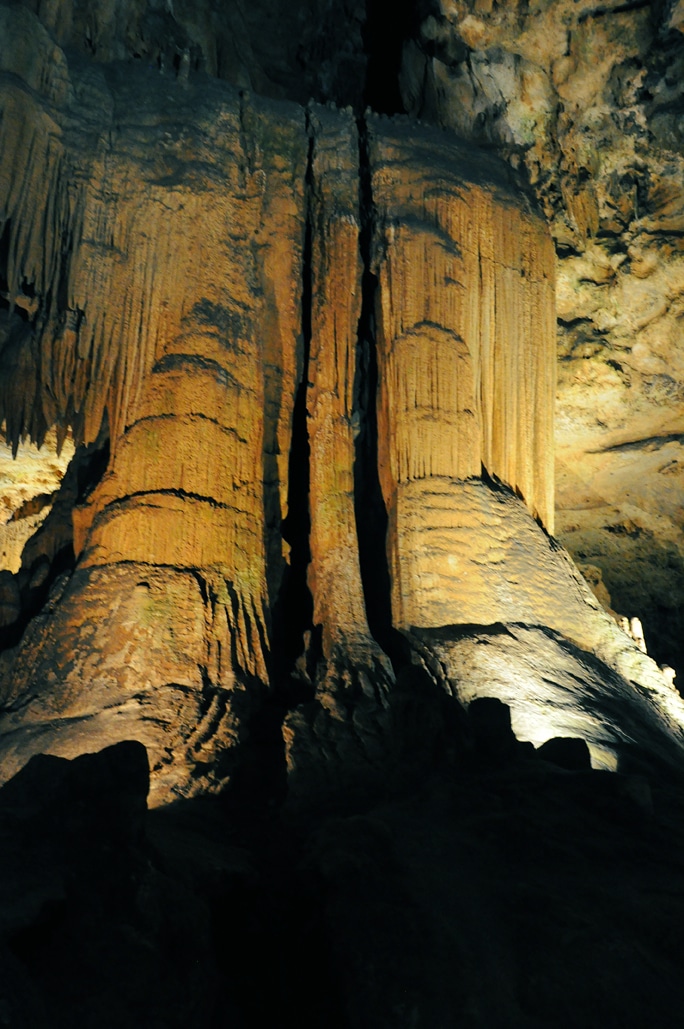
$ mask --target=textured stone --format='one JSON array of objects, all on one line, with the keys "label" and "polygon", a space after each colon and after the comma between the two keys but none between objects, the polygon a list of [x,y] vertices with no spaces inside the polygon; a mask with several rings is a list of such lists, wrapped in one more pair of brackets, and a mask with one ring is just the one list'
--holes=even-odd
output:
[{"label": "textured stone", "polygon": [[19,445],[15,454],[6,445],[0,447],[0,567],[15,573],[20,569],[22,548],[46,518],[51,508],[54,495],[74,454],[74,444],[70,439],[65,441],[60,454],[56,453],[57,442],[55,433],[53,429],[46,438],[41,449],[28,442]]},{"label": "textured stone", "polygon": [[0,574],[0,628],[13,624],[18,619],[21,609],[21,605],[19,588],[15,578],[10,572],[3,570]]},{"label": "textured stone", "polygon": [[[361,315],[363,271],[360,248],[359,138],[351,112],[341,115],[316,106],[309,110],[312,141],[310,222],[311,226],[311,337],[307,371],[307,423],[309,446],[310,561],[306,571],[313,604],[313,624],[321,628],[320,660],[313,654],[315,698],[287,716],[283,729],[291,793],[310,796],[362,780],[382,763],[388,729],[386,692],[395,679],[390,661],[369,630],[361,572],[355,496],[356,439],[362,418],[358,336]],[[362,522],[368,514],[360,508],[359,518]]]},{"label": "textured stone", "polygon": [[[660,661],[683,662],[681,563],[684,552],[681,493],[683,405],[682,332],[683,263],[681,233],[684,204],[684,143],[681,120],[683,41],[680,33],[681,4],[594,4],[588,0],[497,4],[452,0],[420,19],[404,49],[402,95],[407,112],[456,130],[462,137],[497,149],[529,182],[547,214],[556,243],[559,364],[556,434],[558,482],[557,535],[575,557],[600,567],[617,610],[641,616]],[[613,523],[630,519],[652,534],[649,539],[611,532]]]},{"label": "textured stone", "polygon": [[[339,103],[359,102],[368,61],[360,39],[366,6],[356,0],[340,5],[329,5],[323,0],[309,0],[304,8],[281,0],[264,0],[252,5],[240,0],[218,7],[209,0],[94,0],[86,7],[61,0],[20,0],[20,5],[36,14],[57,44],[97,62],[130,61],[143,64],[161,74],[186,78],[203,70],[240,88],[245,88],[273,98],[289,98],[305,104],[310,97],[335,100]],[[13,37],[18,45],[17,55],[22,63],[26,54],[20,47],[26,35],[21,31]]]},{"label": "textured stone", "polygon": [[354,500],[355,420],[358,433],[357,336],[362,303],[362,266],[359,245],[359,143],[352,113],[343,117],[316,107],[311,112],[313,142],[311,219],[312,233],[312,283],[311,344],[308,367],[307,418],[310,452],[311,561],[307,573],[314,604],[313,622],[323,627],[323,654],[328,659],[337,645],[361,649],[377,650],[367,625],[359,561]]},{"label": "textured stone", "polygon": [[[129,0],[28,0],[0,11],[0,415],[10,445],[73,432],[79,444],[43,525],[24,547],[17,573],[0,575],[0,742],[1,809],[0,1020],[35,1029],[279,1025],[285,1013],[304,1029],[566,1026],[678,1024],[682,1008],[682,762],[684,707],[669,675],[648,657],[638,610],[618,605],[625,631],[602,606],[630,552],[646,562],[671,521],[663,595],[677,573],[676,489],[649,492],[648,476],[669,446],[658,476],[676,482],[678,304],[678,4],[445,2],[431,7],[356,2]],[[552,226],[559,255],[564,444],[561,488],[589,541],[597,526],[616,544],[611,568],[588,552],[594,595],[552,534],[553,260],[550,235],[514,175],[472,146],[474,136],[528,174]],[[458,126],[469,142],[410,120],[362,116],[363,101],[396,112],[398,41],[406,39],[402,87],[413,114]],[[268,101],[262,95],[304,99],[353,99],[356,112]],[[640,135],[646,126],[659,147],[654,163]],[[626,500],[632,475],[643,492],[630,508]],[[639,382],[649,395],[629,406]]]},{"label": "textured stone", "polygon": [[[454,147],[452,139],[414,128],[402,134],[372,121],[370,147],[373,195],[377,210],[375,249],[378,275],[379,453],[380,478],[389,519],[389,553],[395,625],[405,626],[481,620],[467,615],[467,606],[483,593],[459,580],[459,548],[470,549],[468,527],[481,531],[480,512],[470,517],[461,498],[479,490],[463,484],[485,472],[510,486],[524,498],[530,511],[553,530],[553,397],[555,365],[550,241],[543,225],[507,187],[498,167]],[[477,537],[485,551],[492,542],[484,533]],[[493,495],[485,487],[481,492],[485,506]]]},{"label": "textured stone", "polygon": [[198,574],[127,563],[124,567],[83,569],[74,575],[57,608],[33,621],[4,684],[3,767],[6,776],[18,770],[32,753],[48,752],[67,757],[125,738],[136,738],[148,748],[154,781],[152,801],[158,803],[193,787],[215,789],[222,785],[220,753],[236,742],[238,720],[232,712],[232,703],[245,706],[244,689],[227,668],[217,668],[219,652],[231,653],[225,614],[212,600]]},{"label": "textured stone", "polygon": [[510,707],[514,736],[538,746],[557,736],[573,736],[587,742],[593,767],[624,771],[668,769],[677,771],[684,739],[680,698],[668,685],[660,670],[608,616],[587,618],[596,633],[591,648],[545,627],[531,624],[460,626],[414,630],[414,646],[432,672],[450,692],[466,704],[477,697],[495,697]]},{"label": "textured stone", "polygon": [[[284,565],[279,522],[287,501],[287,456],[296,382],[301,373],[301,279],[307,139],[303,111],[242,98],[229,87],[162,82],[141,68],[137,77],[95,72],[72,81],[42,27],[19,11],[19,28],[32,24],[33,67],[45,66],[37,80],[47,98],[63,101],[47,115],[38,93],[15,76],[3,79],[5,152],[18,155],[2,165],[4,217],[11,233],[6,276],[13,299],[31,282],[35,301],[30,344],[10,328],[3,352],[36,355],[36,363],[8,365],[2,412],[12,441],[29,432],[41,438],[45,423],[71,421],[78,440],[94,441],[107,415],[111,454],[106,477],[74,512],[74,548],[81,561],[63,610],[63,656],[54,653],[46,662],[61,685],[49,704],[74,721],[97,710],[98,683],[110,684],[112,654],[121,664],[116,676],[144,691],[149,680],[142,667],[154,654],[153,637],[162,644],[151,676],[178,692],[197,690],[193,711],[212,702],[201,693],[234,685],[235,676],[266,683],[270,603],[276,599]],[[175,667],[180,651],[162,641],[185,638],[192,671]],[[176,725],[176,743],[198,727],[200,715]],[[44,671],[26,671],[25,686],[38,689]],[[48,210],[33,214],[36,198],[47,190]],[[82,628],[85,611],[90,642],[72,645]],[[175,569],[161,584],[157,567]],[[101,636],[94,641],[92,615],[98,619]],[[152,745],[156,763],[163,750],[159,741]],[[132,591],[121,605],[124,578]],[[65,741],[59,752],[74,753]],[[78,700],[85,686],[90,700]]]},{"label": "textured stone", "polygon": [[[465,626],[513,625],[527,642],[510,654],[496,632],[494,653],[510,673],[497,695],[511,707],[517,735],[536,744],[581,724],[598,763],[614,764],[625,756],[673,762],[681,746],[682,705],[662,673],[607,616],[553,537],[554,268],[551,236],[504,166],[432,127],[253,97],[202,73],[181,53],[177,74],[107,62],[68,61],[47,30],[20,5],[1,14],[14,48],[3,48],[1,160],[4,293],[0,409],[9,443],[44,438],[49,427],[99,449],[105,473],[80,445],[42,531],[28,542],[7,609],[11,622],[1,660],[3,775],[8,776],[40,750],[67,757],[129,737],[144,743],[150,755],[153,805],[212,791],[282,797],[287,778],[294,799],[406,780],[434,736],[449,754],[458,737],[459,701],[488,695],[490,671],[458,643]],[[592,244],[572,267],[587,289],[611,289],[621,266]],[[547,637],[550,667],[563,674],[562,704],[531,657]],[[643,733],[618,727],[614,698],[645,715]],[[652,277],[646,256],[638,266],[646,288]]]}]

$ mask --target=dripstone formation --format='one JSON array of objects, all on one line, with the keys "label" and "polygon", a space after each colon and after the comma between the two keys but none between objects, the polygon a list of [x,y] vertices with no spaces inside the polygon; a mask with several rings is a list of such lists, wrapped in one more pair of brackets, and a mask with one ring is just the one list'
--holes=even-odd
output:
[{"label": "dripstone formation", "polygon": [[[646,682],[656,701],[647,719],[661,722],[664,750],[681,738],[657,701],[676,702],[659,675],[602,613],[547,533],[553,524],[553,402],[555,382],[553,256],[549,231],[501,167],[448,136],[413,124],[265,100],[202,75],[163,80],[154,69],[69,65],[43,28],[23,9],[3,8],[5,59],[3,138],[5,323],[3,414],[10,440],[68,425],[85,448],[108,440],[107,471],[73,510],[75,569],[5,661],[2,745],[6,777],[39,750],[67,756],[130,737],[149,747],[155,802],[225,787],[251,718],[274,694],[285,705],[294,679],[321,709],[306,730],[296,714],[287,724],[289,762],[336,763],[318,736],[350,734],[349,713],[375,736],[399,669],[426,667],[444,690],[459,694],[461,643],[436,660],[430,633],[451,626],[502,623],[552,631]],[[488,681],[489,693],[504,693],[533,743],[567,731],[564,715],[554,733],[534,698],[509,697],[514,661],[504,681]],[[614,731],[588,710],[586,736],[603,760],[613,748]],[[378,691],[377,712],[361,697],[364,715],[354,714],[356,681]],[[383,739],[361,745],[358,761],[382,762]],[[568,706],[587,707],[581,689]]]},{"label": "dripstone formation", "polygon": [[402,51],[401,94],[405,110],[424,120],[450,128],[480,146],[493,147],[524,174],[550,223],[557,256],[558,392],[556,427],[556,533],[617,612],[642,619],[650,653],[676,667],[683,665],[682,574],[684,547],[681,495],[684,421],[681,331],[684,290],[684,124],[682,120],[684,29],[681,3],[595,3],[590,0],[495,3],[472,0],[446,0],[418,12]]},{"label": "dripstone formation", "polygon": [[[58,995],[54,1025],[89,1026],[113,1003],[113,1024],[262,1024],[290,1004],[304,1027],[569,1025],[556,1010],[562,987],[537,995],[532,966],[510,964],[516,933],[543,959],[525,898],[541,872],[544,814],[556,806],[552,845],[568,855],[541,888],[554,897],[583,848],[569,841],[590,825],[597,877],[610,880],[610,848],[634,846],[649,818],[658,829],[643,851],[650,864],[674,823],[684,752],[684,702],[659,667],[602,606],[554,534],[554,414],[557,350],[553,205],[542,208],[509,165],[443,127],[364,109],[364,97],[387,111],[390,95],[378,86],[378,6],[311,4],[311,20],[296,49],[296,16],[279,12],[283,35],[264,41],[256,29],[276,8],[224,12],[131,3],[82,11],[78,4],[0,5],[0,416],[9,446],[72,439],[77,447],[47,516],[0,584],[0,809],[6,811],[8,858],[44,824],[57,871],[43,907],[40,876],[28,878],[27,903],[7,921],[0,943],[40,995],[28,1025],[47,1026],[50,990]],[[64,933],[80,953],[101,944],[86,910],[91,893],[133,955],[154,949],[179,895],[172,932],[198,940],[203,974],[181,973],[169,944],[167,972],[177,983],[167,998],[136,980],[112,1000],[107,976],[97,976],[97,998],[80,1006],[47,973]],[[491,809],[493,829],[517,874],[510,925],[487,889],[499,861],[472,819]],[[413,96],[411,30],[428,31],[403,5],[397,25],[408,36],[396,54],[396,95]],[[589,1027],[604,1017],[610,990],[580,991],[568,1016]],[[123,870],[80,882],[68,872],[118,848]],[[263,940],[278,969],[272,1000],[256,1000]],[[318,976],[317,989],[298,1001],[306,976],[286,950],[298,948]],[[458,866],[474,883],[474,903],[447,882],[453,856]],[[661,993],[661,1016],[679,999],[675,968]],[[62,811],[67,841],[47,815],[45,795]],[[594,895],[581,883],[577,908],[591,921]],[[642,1018],[649,1005],[633,990],[623,1008]],[[518,849],[514,805],[533,828]],[[493,927],[494,955],[475,922],[484,915]],[[353,919],[370,910],[370,931],[361,943]],[[430,120],[445,124],[434,79]],[[243,950],[225,939],[244,920]],[[638,890],[630,867],[614,887]],[[304,919],[288,884],[316,916]],[[545,975],[561,984],[562,959]],[[630,940],[644,929],[635,907]],[[449,981],[451,957],[466,971]],[[660,934],[660,907],[647,930]]]}]

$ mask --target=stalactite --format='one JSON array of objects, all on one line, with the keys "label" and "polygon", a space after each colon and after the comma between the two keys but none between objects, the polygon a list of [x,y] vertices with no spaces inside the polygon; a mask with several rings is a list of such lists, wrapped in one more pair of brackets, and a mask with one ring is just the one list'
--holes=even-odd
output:
[{"label": "stalactite", "polygon": [[[210,626],[196,624],[207,653],[196,663],[197,689],[206,681],[238,693],[246,681],[256,684],[252,704],[270,679],[270,611],[286,563],[279,526],[287,505],[287,467],[295,390],[302,370],[300,292],[305,213],[304,192],[308,142],[302,109],[253,99],[223,85],[165,83],[145,68],[134,82],[126,72],[91,69],[65,88],[62,108],[50,109],[37,93],[6,75],[0,81],[0,100],[6,115],[1,124],[0,177],[6,198],[0,225],[7,225],[7,272],[10,311],[26,282],[36,295],[34,324],[22,320],[0,359],[9,370],[0,400],[9,438],[15,440],[55,423],[61,433],[71,424],[77,441],[95,439],[108,421],[112,451],[106,476],[74,513],[75,547],[81,563],[63,614],[68,621],[79,608],[102,612],[113,571],[139,568],[141,582],[161,566],[173,570],[183,597],[187,575],[201,574],[216,599]],[[114,593],[87,676],[94,697],[111,679],[106,653],[122,645],[129,655],[116,689],[138,679],[142,657],[117,614],[121,602]],[[68,663],[52,703],[68,705],[83,665]],[[29,693],[43,674],[45,654],[39,646],[22,671]],[[39,32],[32,39],[40,57],[47,38]],[[186,604],[185,617],[195,626],[195,615]],[[77,91],[82,105],[68,106]],[[165,608],[152,605],[155,619]]]},{"label": "stalactite", "polygon": [[[613,637],[552,539],[554,355],[553,245],[541,221],[497,165],[446,135],[401,120],[355,119],[351,112],[265,101],[208,78],[166,78],[142,66],[68,64],[33,17],[17,6],[0,9],[0,29],[15,33],[25,52],[19,61],[3,46],[0,79],[0,414],[11,442],[55,426],[58,442],[71,426],[76,442],[111,437],[107,470],[73,511],[76,569],[54,584],[60,595],[26,624],[21,646],[0,655],[0,698],[5,706],[0,735],[5,775],[42,749],[67,755],[126,737],[140,739],[151,754],[154,802],[225,788],[257,714],[274,715],[270,743],[287,762],[293,791],[383,782],[402,763],[396,730],[421,678],[412,662],[424,663],[427,688],[461,674],[438,656],[438,627],[498,621],[538,626],[609,654]],[[281,606],[295,599],[301,610],[284,619]]]},{"label": "stalactite", "polygon": [[480,473],[480,443],[471,356],[461,337],[433,323],[419,323],[394,341],[387,357],[385,388],[387,395],[387,409],[391,411],[393,444],[390,458],[392,474],[397,483],[443,475],[465,479]]},{"label": "stalactite", "polygon": [[[284,506],[283,479],[287,472],[279,457],[269,475],[264,472],[273,455],[287,453],[298,358],[299,314],[293,283],[297,281],[303,241],[303,170],[306,140],[302,118],[282,118],[276,130],[270,112],[251,110],[251,153],[220,150],[207,163],[201,185],[176,153],[177,168],[170,180],[149,176],[143,198],[107,187],[118,195],[112,233],[118,244],[106,279],[119,302],[96,311],[93,337],[110,341],[95,347],[97,381],[108,384],[113,451],[110,472],[79,517],[78,545],[86,545],[83,566],[105,564],[126,554],[126,559],[201,568],[220,567],[235,593],[239,660],[250,673],[266,676],[264,654],[254,665],[254,656],[269,633],[263,619],[269,600],[267,554],[270,544],[264,537],[264,521],[272,533],[279,533],[278,508]],[[233,109],[225,100],[219,121],[230,148],[238,138],[246,104],[238,99]],[[88,318],[88,297],[97,286],[87,276],[102,275],[102,264],[87,263],[82,302]],[[123,180],[134,147],[128,145],[118,157],[117,183]],[[294,167],[281,175],[277,156],[282,146],[295,157]],[[212,168],[220,159],[234,182],[231,190]],[[96,424],[99,412],[87,394],[86,423]]]}]

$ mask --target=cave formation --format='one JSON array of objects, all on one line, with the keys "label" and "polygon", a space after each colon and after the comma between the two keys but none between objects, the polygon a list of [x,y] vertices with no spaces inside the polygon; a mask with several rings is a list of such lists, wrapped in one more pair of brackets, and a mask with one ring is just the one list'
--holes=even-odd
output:
[{"label": "cave formation", "polygon": [[[654,965],[670,910],[662,901],[646,916],[638,861],[611,868],[616,850],[635,848],[667,896],[682,890],[681,872],[658,865],[663,845],[678,849],[684,706],[670,679],[621,624],[617,613],[664,622],[653,652],[676,665],[681,561],[680,402],[683,190],[674,68],[684,65],[677,5],[593,7],[546,2],[511,15],[496,4],[399,5],[392,19],[378,2],[296,10],[283,4],[115,4],[17,3],[0,7],[0,411],[8,448],[21,458],[28,442],[74,453],[47,493],[13,507],[33,532],[0,578],[0,763],[10,886],[29,898],[4,920],[8,1008],[16,1025],[91,1025],[112,1002],[111,1024],[265,1024],[286,1004],[303,1026],[602,1025],[619,988],[620,1025],[663,1021],[683,999],[674,957],[656,1002]],[[625,159],[608,138],[604,163],[578,147],[587,70],[604,38],[620,42],[605,75],[623,148],[626,127],[648,124],[656,157],[644,173],[643,140]],[[114,962],[82,1003],[57,983],[69,958],[103,946],[96,922],[114,926]],[[192,974],[164,936],[165,918],[179,938],[195,939],[204,968]],[[610,983],[597,984],[588,969],[611,946]],[[546,954],[545,932],[544,901],[563,930]],[[614,937],[604,926],[609,904],[618,905],[626,928]],[[35,867],[41,847],[56,867],[49,889]],[[565,1013],[568,962],[583,984]],[[265,947],[271,963],[272,997],[260,999]],[[113,986],[139,960],[140,972],[113,1003]],[[25,884],[12,855],[30,840]],[[565,936],[587,944],[573,966]],[[631,556],[643,592],[625,587]],[[585,579],[554,532],[584,561]],[[554,419],[561,461],[554,473]],[[370,911],[366,940],[357,922]]]}]

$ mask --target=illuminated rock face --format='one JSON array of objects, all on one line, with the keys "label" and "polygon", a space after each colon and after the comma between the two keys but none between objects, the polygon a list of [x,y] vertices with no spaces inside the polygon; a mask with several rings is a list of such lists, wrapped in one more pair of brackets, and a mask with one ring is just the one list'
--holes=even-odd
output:
[{"label": "illuminated rock face", "polygon": [[[354,119],[349,112],[258,99],[204,76],[159,77],[158,71],[114,65],[71,69],[44,29],[22,8],[0,8],[5,39],[0,152],[4,292],[0,408],[10,442],[71,426],[77,441],[93,445],[109,434],[108,468],[93,488],[80,490],[73,510],[75,570],[57,580],[48,603],[1,662],[4,716],[0,727],[4,777],[39,750],[69,756],[130,737],[142,741],[150,753],[154,802],[224,788],[249,744],[250,724],[265,709],[278,712],[276,734],[296,790],[314,781],[385,769],[399,710],[415,673],[466,702],[491,688],[463,643],[445,647],[440,627],[519,622],[553,634],[558,654],[571,639],[580,699],[568,705],[592,710],[591,741],[597,753],[634,744],[671,758],[681,744],[681,712],[660,674],[603,613],[553,539],[554,256],[546,226],[497,165],[444,135],[406,122]],[[623,705],[651,706],[658,731],[613,733],[611,708],[595,700],[601,676],[586,677],[576,648],[613,668]],[[518,699],[526,710],[566,692],[573,673],[542,692],[517,652],[508,671],[529,677]],[[627,677],[644,683],[652,700],[631,697]]]},{"label": "illuminated rock face", "polygon": [[311,334],[307,376],[306,409],[310,456],[310,479],[311,557],[307,577],[313,600],[313,622],[323,629],[322,650],[327,661],[348,647],[371,652],[378,650],[367,624],[358,548],[354,498],[355,424],[358,420],[357,330],[362,307],[362,265],[359,243],[361,220],[359,205],[359,143],[354,118],[317,108],[312,112],[311,267]]},{"label": "illuminated rock face", "polygon": [[[513,488],[552,533],[553,527],[553,400],[555,385],[553,254],[550,238],[537,217],[506,187],[498,167],[472,163],[472,158],[446,138],[427,147],[421,138],[375,131],[371,137],[372,189],[377,208],[376,245],[378,276],[379,451],[382,489],[390,521],[389,542],[394,623],[402,627],[486,620],[477,588],[470,585],[484,552],[496,547],[497,530],[492,537],[483,526],[495,516],[497,502],[492,491],[464,485],[464,480],[479,479],[482,470]],[[512,606],[492,606],[498,568],[487,558],[488,613],[505,620],[515,617]],[[521,580],[516,604],[527,588]],[[467,541],[474,529],[477,538],[473,546]],[[483,501],[470,502],[477,493]]]},{"label": "illuminated rock face", "polygon": [[532,4],[450,0],[418,18],[403,52],[402,95],[407,112],[493,148],[525,173],[548,218],[557,252],[558,371],[556,532],[573,556],[600,569],[616,610],[642,618],[650,651],[677,667],[684,664],[684,526],[682,496],[684,465],[684,343],[682,312],[684,293],[684,126],[681,116],[684,81],[684,40],[681,4],[596,4],[588,0],[541,0]]},{"label": "illuminated rock face", "polygon": [[[72,83],[61,56],[26,12],[19,12],[14,31],[32,30],[34,59],[54,100],[53,67],[62,77],[58,124],[50,122],[29,86],[6,80],[3,153],[12,156],[3,166],[9,305],[4,354],[10,369],[2,411],[11,440],[27,430],[40,438],[45,424],[72,422],[78,439],[89,444],[99,436],[107,415],[111,455],[106,475],[84,505],[74,511],[74,548],[81,562],[56,615],[55,634],[22,651],[27,685],[48,677],[54,685],[46,709],[62,708],[78,720],[97,718],[104,708],[122,724],[140,721],[151,690],[166,684],[178,698],[168,721],[156,705],[150,746],[161,756],[203,720],[197,704],[212,712],[213,691],[238,689],[247,680],[267,683],[269,612],[284,567],[279,514],[286,501],[289,436],[296,383],[301,375],[301,292],[307,133],[302,109],[243,100],[232,89],[196,92],[174,81],[172,105],[152,76],[129,84],[125,76],[109,85],[101,73]],[[15,313],[28,282],[36,302],[31,326]],[[47,191],[47,212],[34,204]],[[35,396],[33,408],[24,408],[24,396]],[[78,110],[69,102],[81,90]],[[54,234],[39,235],[46,222]],[[9,363],[16,350],[24,361]]]}]

